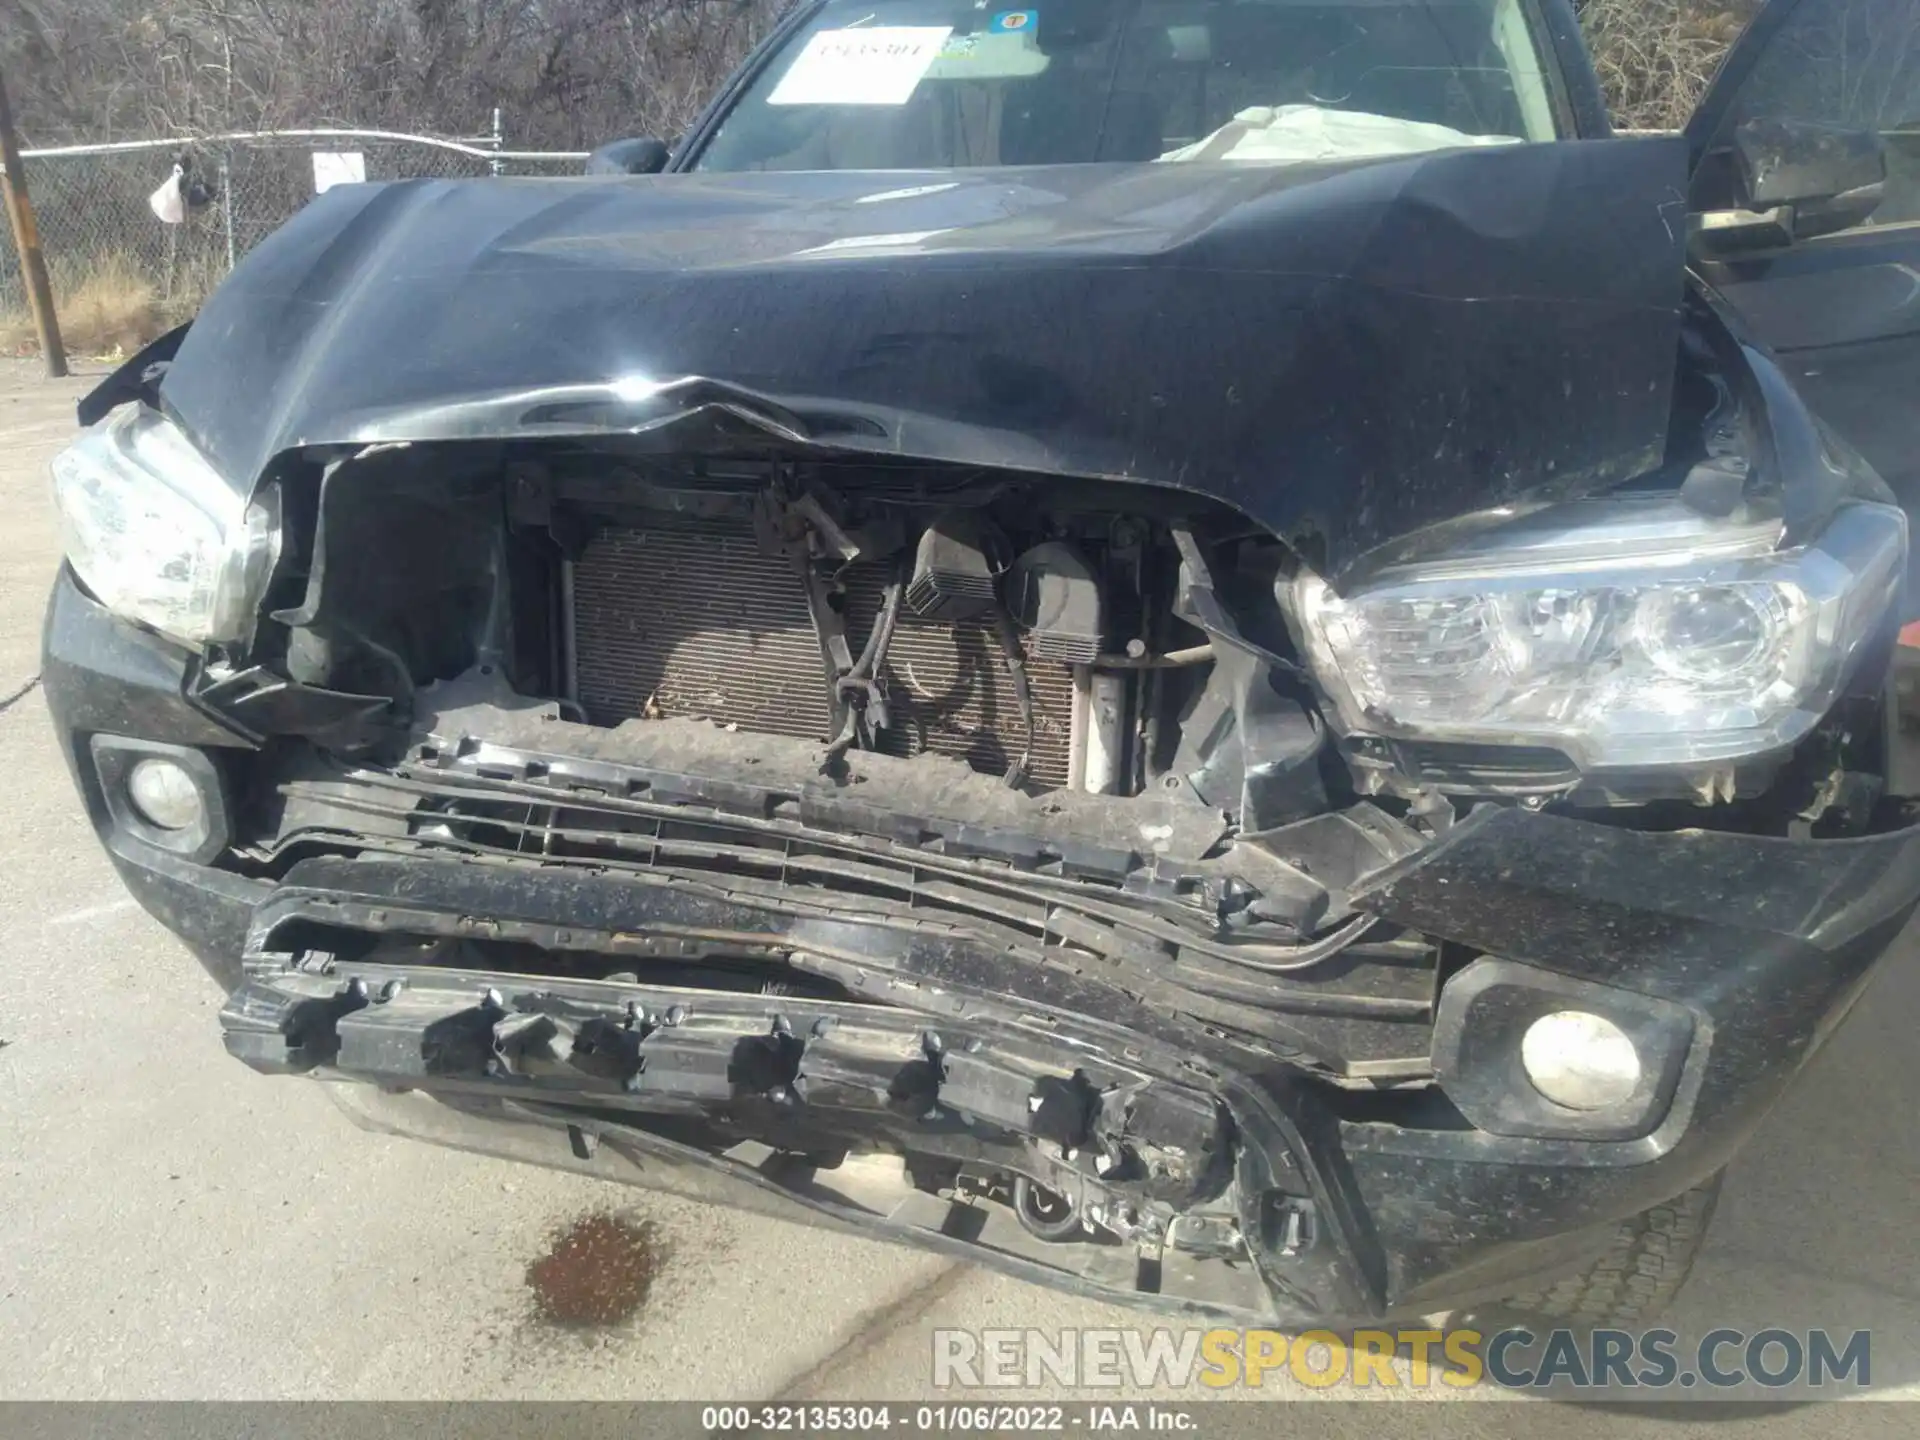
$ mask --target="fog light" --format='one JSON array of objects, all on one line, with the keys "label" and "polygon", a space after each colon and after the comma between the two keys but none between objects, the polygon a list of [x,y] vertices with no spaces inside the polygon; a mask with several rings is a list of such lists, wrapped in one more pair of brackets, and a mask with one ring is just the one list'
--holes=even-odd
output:
[{"label": "fog light", "polygon": [[149,757],[136,762],[128,777],[127,790],[134,809],[142,820],[162,830],[183,831],[201,824],[205,817],[204,801],[192,777],[182,766],[170,759]]},{"label": "fog light", "polygon": [[1642,1064],[1633,1042],[1619,1026],[1602,1016],[1585,1011],[1567,1010],[1550,1013],[1535,1021],[1525,1032],[1521,1047],[1522,1066],[1530,1082],[1546,1099],[1575,1110],[1597,1110],[1622,1103],[1633,1095],[1641,1080]]}]

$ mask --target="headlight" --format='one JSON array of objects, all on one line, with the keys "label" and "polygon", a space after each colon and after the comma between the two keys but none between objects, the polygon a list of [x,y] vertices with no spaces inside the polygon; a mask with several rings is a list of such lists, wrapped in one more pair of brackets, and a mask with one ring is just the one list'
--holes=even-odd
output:
[{"label": "headlight", "polygon": [[1345,731],[1408,739],[1553,747],[1586,769],[1722,761],[1790,745],[1810,728],[1837,698],[1858,652],[1885,618],[1904,571],[1906,516],[1896,507],[1862,503],[1840,509],[1820,538],[1798,549],[1779,551],[1780,522],[1738,524],[1699,517],[1670,497],[1624,497],[1564,505],[1513,523],[1443,556],[1387,571],[1344,595],[1310,574],[1294,584],[1293,605],[1313,668]]},{"label": "headlight", "polygon": [[53,484],[67,559],[90,591],[107,609],[188,643],[246,640],[278,552],[280,533],[273,491],[251,504],[214,470],[178,427],[150,407],[126,404],[95,425],[52,461]]}]

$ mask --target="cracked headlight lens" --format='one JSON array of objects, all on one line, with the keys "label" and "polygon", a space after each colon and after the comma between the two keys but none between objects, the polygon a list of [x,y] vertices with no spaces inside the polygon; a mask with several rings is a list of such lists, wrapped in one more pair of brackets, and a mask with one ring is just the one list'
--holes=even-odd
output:
[{"label": "cracked headlight lens", "polygon": [[1819,538],[1782,551],[1779,521],[1737,523],[1699,517],[1670,497],[1630,497],[1567,504],[1511,523],[1444,555],[1394,567],[1342,595],[1312,574],[1295,581],[1292,602],[1312,666],[1346,733],[1463,743],[1550,746],[1587,769],[1713,762],[1758,754],[1793,743],[1831,706],[1898,593],[1906,549],[1906,517],[1895,507],[1860,502],[1839,509]]},{"label": "cracked headlight lens", "polygon": [[188,643],[246,640],[279,550],[280,531],[275,492],[269,488],[252,504],[221,477],[175,424],[151,408],[129,403],[88,429],[52,462],[53,487],[67,560],[90,592],[110,611]]}]

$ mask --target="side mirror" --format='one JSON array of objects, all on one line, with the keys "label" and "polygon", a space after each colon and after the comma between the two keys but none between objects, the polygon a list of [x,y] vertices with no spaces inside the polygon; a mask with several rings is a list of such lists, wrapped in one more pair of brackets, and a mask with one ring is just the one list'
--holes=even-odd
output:
[{"label": "side mirror", "polygon": [[648,175],[662,172],[670,159],[670,151],[665,142],[657,138],[645,137],[615,141],[594,150],[585,163],[585,173],[591,175]]},{"label": "side mirror", "polygon": [[1733,208],[1706,211],[1693,217],[1692,240],[1696,253],[1723,257],[1754,249],[1776,248],[1798,240],[1848,229],[1869,219],[1884,197],[1886,162],[1883,142],[1878,134],[1794,120],[1762,118],[1743,122],[1734,132],[1731,157],[1737,202]]}]

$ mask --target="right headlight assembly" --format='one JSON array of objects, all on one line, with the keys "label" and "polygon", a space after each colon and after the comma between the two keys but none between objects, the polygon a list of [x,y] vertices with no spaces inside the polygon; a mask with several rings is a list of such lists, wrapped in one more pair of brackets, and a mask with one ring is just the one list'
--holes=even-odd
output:
[{"label": "right headlight assembly", "polygon": [[277,492],[269,486],[254,500],[225,481],[174,422],[156,410],[136,403],[122,405],[84,432],[52,461],[53,487],[67,560],[94,597],[109,611],[191,645],[247,639],[281,547]]},{"label": "right headlight assembly", "polygon": [[1342,594],[1311,573],[1294,582],[1292,604],[1312,666],[1344,732],[1409,740],[1551,747],[1585,770],[1720,762],[1774,751],[1800,739],[1839,697],[1861,650],[1878,631],[1900,587],[1906,549],[1906,515],[1894,506],[1854,502],[1837,511],[1821,535],[1798,548],[1781,550],[1782,524],[1703,519],[1669,496],[1607,498],[1558,506],[1486,533],[1461,548],[1391,568]]}]

